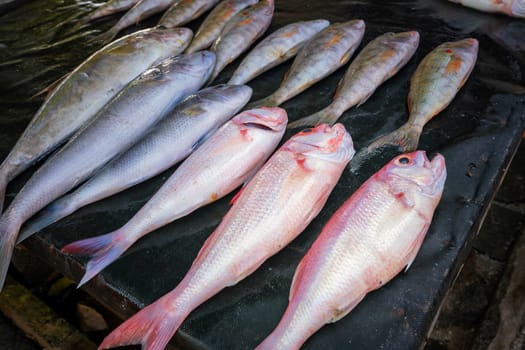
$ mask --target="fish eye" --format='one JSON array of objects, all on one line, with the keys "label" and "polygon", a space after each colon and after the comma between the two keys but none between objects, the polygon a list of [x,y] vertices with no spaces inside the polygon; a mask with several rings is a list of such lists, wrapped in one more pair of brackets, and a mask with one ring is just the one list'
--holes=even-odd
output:
[{"label": "fish eye", "polygon": [[411,162],[409,158],[405,156],[404,156],[400,158],[396,161],[400,164],[405,165],[410,164],[410,162]]}]

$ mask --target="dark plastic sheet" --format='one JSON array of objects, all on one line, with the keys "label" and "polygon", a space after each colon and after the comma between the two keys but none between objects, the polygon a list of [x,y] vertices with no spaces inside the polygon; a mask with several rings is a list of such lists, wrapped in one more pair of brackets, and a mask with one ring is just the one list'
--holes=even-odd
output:
[{"label": "dark plastic sheet", "polygon": [[[325,17],[333,22],[361,18],[366,21],[367,29],[361,47],[376,36],[388,31],[419,30],[422,42],[415,56],[401,72],[386,83],[361,107],[349,110],[340,119],[352,134],[357,150],[376,137],[401,125],[407,119],[406,102],[410,76],[424,56],[440,43],[472,36],[480,41],[479,59],[471,77],[448,108],[428,124],[421,139],[420,149],[442,153],[447,160],[448,178],[444,194],[419,255],[407,273],[402,273],[381,289],[368,295],[360,305],[341,321],[324,327],[305,344],[304,349],[402,349],[417,348],[422,344],[447,290],[458,273],[486,211],[519,142],[525,123],[525,98],[523,94],[525,57],[525,21],[498,15],[485,14],[440,0],[392,1],[277,0],[275,17],[269,32],[294,21]],[[189,348],[250,349],[260,342],[276,325],[286,307],[289,288],[295,267],[333,212],[364,181],[397,152],[388,148],[384,153],[375,156],[353,171],[347,169],[322,212],[297,239],[236,286],[226,289],[194,311],[184,323],[174,340]],[[41,102],[26,100],[29,96],[76,65],[97,47],[84,36],[59,47],[41,52],[33,51],[36,46],[44,45],[57,36],[54,26],[82,9],[83,3],[37,0],[9,12],[0,19],[0,106],[0,157],[4,157],[17,139]],[[205,240],[228,210],[229,196],[147,236],[84,288],[122,317],[127,317],[172,289],[182,278]],[[154,179],[108,199],[86,207],[28,240],[23,245],[61,272],[77,280],[81,277],[86,260],[63,256],[58,249],[72,241],[108,232],[124,224],[172,172],[168,171]],[[329,103],[345,67],[284,105],[292,121],[320,109]],[[254,88],[254,100],[266,95],[276,89],[290,62],[268,72],[249,84]],[[14,180],[7,190],[11,200],[36,167]],[[106,28],[116,21],[114,17],[85,29]],[[218,81],[226,81],[239,61],[220,74]],[[200,20],[189,26],[196,29]]]}]

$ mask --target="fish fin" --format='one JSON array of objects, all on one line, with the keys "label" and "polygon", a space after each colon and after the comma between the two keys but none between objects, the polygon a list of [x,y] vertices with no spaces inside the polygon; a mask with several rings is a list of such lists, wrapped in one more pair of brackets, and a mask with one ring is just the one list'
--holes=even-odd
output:
[{"label": "fish fin", "polygon": [[268,96],[267,97],[253,102],[249,104],[244,108],[247,109],[251,109],[261,107],[263,106],[268,107],[275,107],[280,105],[280,104],[276,99],[273,94]]},{"label": "fish fin", "polygon": [[385,145],[395,145],[399,146],[401,152],[409,152],[413,151],[417,149],[422,129],[421,128],[407,123],[396,130],[379,138],[370,144],[367,148],[368,151],[381,147]]},{"label": "fish fin", "polygon": [[55,89],[70,75],[70,72],[68,72],[47,86],[30,97],[30,100],[35,98],[41,95],[46,94],[46,99],[50,96]]},{"label": "fish fin", "polygon": [[351,311],[363,300],[367,293],[363,293],[359,295],[353,300],[348,304],[343,306],[343,307],[335,309],[333,314],[331,318],[329,319],[328,323],[334,323],[338,321],[345,316]]},{"label": "fish fin", "polygon": [[186,315],[184,314],[173,312],[164,300],[170,297],[170,293],[155,302],[144,308],[122,324],[107,336],[102,342],[98,349],[105,349],[113,347],[135,344],[142,344],[142,350],[163,350],[182,323]]},{"label": "fish fin", "polygon": [[19,243],[50,225],[69,215],[79,208],[67,200],[68,196],[66,196],[49,205],[24,224],[18,236],[17,243]]},{"label": "fish fin", "polygon": [[287,129],[291,129],[296,128],[312,126],[312,127],[320,124],[325,123],[332,125],[337,121],[341,114],[335,111],[329,106],[322,110],[315,113],[309,116],[300,119],[288,124]]},{"label": "fish fin", "polygon": [[229,204],[231,205],[235,204],[235,203],[241,195],[245,187],[245,185],[244,184],[241,188],[234,196],[230,201]]},{"label": "fish fin", "polygon": [[122,239],[118,240],[121,231],[118,230],[111,233],[71,243],[62,248],[62,252],[70,254],[87,255],[91,255],[92,259],[87,264],[85,273],[78,285],[79,288],[119,257],[126,251],[133,242]]},{"label": "fish fin", "polygon": [[299,283],[298,283],[302,278],[304,274],[305,267],[305,263],[306,259],[304,258],[303,258],[298,265],[296,269],[296,271],[293,277],[290,289],[289,297],[288,298],[290,303],[294,296],[296,294]]},{"label": "fish fin", "polygon": [[429,227],[429,223],[425,224],[411,246],[410,251],[407,258],[407,264],[403,272],[407,272],[410,267],[415,259],[419,251],[423,241],[425,237]]},{"label": "fish fin", "polygon": [[4,285],[11,259],[15,244],[17,234],[20,226],[13,223],[7,215],[4,215],[0,220],[0,291],[2,290]]}]

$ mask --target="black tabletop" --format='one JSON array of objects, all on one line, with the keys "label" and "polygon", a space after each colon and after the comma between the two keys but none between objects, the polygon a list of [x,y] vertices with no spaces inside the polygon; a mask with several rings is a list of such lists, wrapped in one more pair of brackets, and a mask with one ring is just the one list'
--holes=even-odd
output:
[{"label": "black tabletop", "polygon": [[[419,147],[431,155],[438,151],[446,157],[448,176],[443,196],[420,252],[410,269],[377,291],[370,293],[358,307],[339,322],[325,326],[303,345],[305,349],[402,349],[417,348],[422,344],[447,290],[453,281],[470,249],[470,245],[519,143],[525,124],[525,20],[482,13],[441,0],[390,1],[276,0],[276,12],[269,33],[288,23],[309,19],[324,18],[334,22],[360,18],[366,21],[366,32],[360,48],[375,37],[387,31],[418,30],[421,36],[421,43],[414,57],[398,74],[387,82],[362,106],[347,111],[340,120],[350,132],[358,150],[380,135],[403,124],[407,120],[406,100],[410,77],[423,57],[440,43],[470,37],[478,38],[480,45],[478,60],[470,78],[450,106],[426,125]],[[186,320],[174,340],[190,348],[231,349],[252,349],[275,327],[286,306],[291,280],[297,264],[334,211],[371,175],[396,154],[396,149],[386,149],[381,154],[373,155],[359,167],[346,170],[321,213],[295,241],[265,263],[253,274],[235,286],[227,288],[194,311]],[[0,159],[7,154],[42,101],[28,100],[29,96],[79,63],[98,47],[88,30],[108,28],[118,17],[95,23],[73,38],[63,35],[70,25],[60,23],[79,12],[86,3],[72,1],[34,0],[0,16]],[[175,287],[185,274],[201,246],[229,208],[230,196],[148,235],[137,243],[123,256],[85,286],[85,290],[122,317],[128,317]],[[171,173],[172,169],[157,177],[122,193],[84,208],[51,226],[24,242],[23,246],[74,280],[80,280],[86,259],[65,256],[58,250],[65,245],[79,239],[110,232],[125,223],[156,190]],[[345,72],[346,66],[282,106],[288,111],[290,120],[297,119],[320,109],[329,103],[339,80]],[[254,100],[263,97],[275,90],[291,63],[287,63],[264,74],[249,84],[254,90]],[[32,167],[8,186],[8,202],[12,199],[36,167]],[[238,59],[219,76],[218,82],[226,81],[238,64]],[[190,24],[194,30],[199,26],[200,20]],[[65,42],[55,47],[48,45],[61,40]]]}]

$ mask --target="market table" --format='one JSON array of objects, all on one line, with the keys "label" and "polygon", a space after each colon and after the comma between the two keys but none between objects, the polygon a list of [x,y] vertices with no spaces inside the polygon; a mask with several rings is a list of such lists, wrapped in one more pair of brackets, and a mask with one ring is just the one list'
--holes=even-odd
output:
[{"label": "market table", "polygon": [[[403,124],[407,117],[406,102],[410,77],[423,57],[439,43],[475,36],[480,42],[479,58],[471,77],[448,108],[428,124],[418,147],[431,155],[438,151],[446,157],[448,173],[444,194],[421,250],[410,269],[377,291],[370,293],[358,307],[339,322],[325,326],[306,342],[304,349],[415,349],[423,344],[446,293],[460,270],[491,202],[519,144],[525,124],[525,20],[481,13],[441,0],[392,1],[277,0],[275,16],[268,33],[294,21],[323,18],[334,22],[360,18],[365,20],[367,29],[361,47],[375,37],[387,31],[418,30],[421,36],[421,43],[413,59],[394,77],[387,82],[362,106],[347,111],[340,120],[348,129],[358,150],[380,135]],[[253,274],[235,286],[227,288],[191,313],[174,338],[175,343],[189,349],[251,349],[274,329],[286,306],[289,288],[296,266],[331,215],[359,186],[398,151],[387,147],[379,154],[372,155],[364,162],[347,168],[322,212],[295,241],[267,261]],[[0,17],[0,107],[0,159],[4,158],[42,101],[27,99],[34,93],[75,66],[100,46],[88,40],[94,36],[89,30],[108,28],[118,17],[95,23],[72,41],[61,35],[69,26],[60,23],[84,8],[87,2],[37,0],[24,4]],[[188,269],[202,244],[228,210],[231,195],[146,236],[83,288],[120,317],[126,318],[175,287]],[[69,242],[112,231],[125,223],[171,174],[171,170],[117,195],[84,208],[35,235],[16,248],[29,251],[61,273],[78,281],[83,273],[86,259],[67,256],[58,250]],[[339,80],[345,72],[345,67],[282,106],[288,111],[291,121],[320,109],[329,103]],[[275,89],[289,66],[289,62],[264,74],[249,84],[254,90],[254,99],[264,97]],[[11,200],[37,166],[10,183],[7,201]],[[238,64],[238,59],[219,76],[218,82],[226,81]],[[142,27],[155,24],[154,19],[143,23]],[[61,40],[62,44],[52,47],[44,46]],[[201,19],[189,25],[195,30]]]}]

